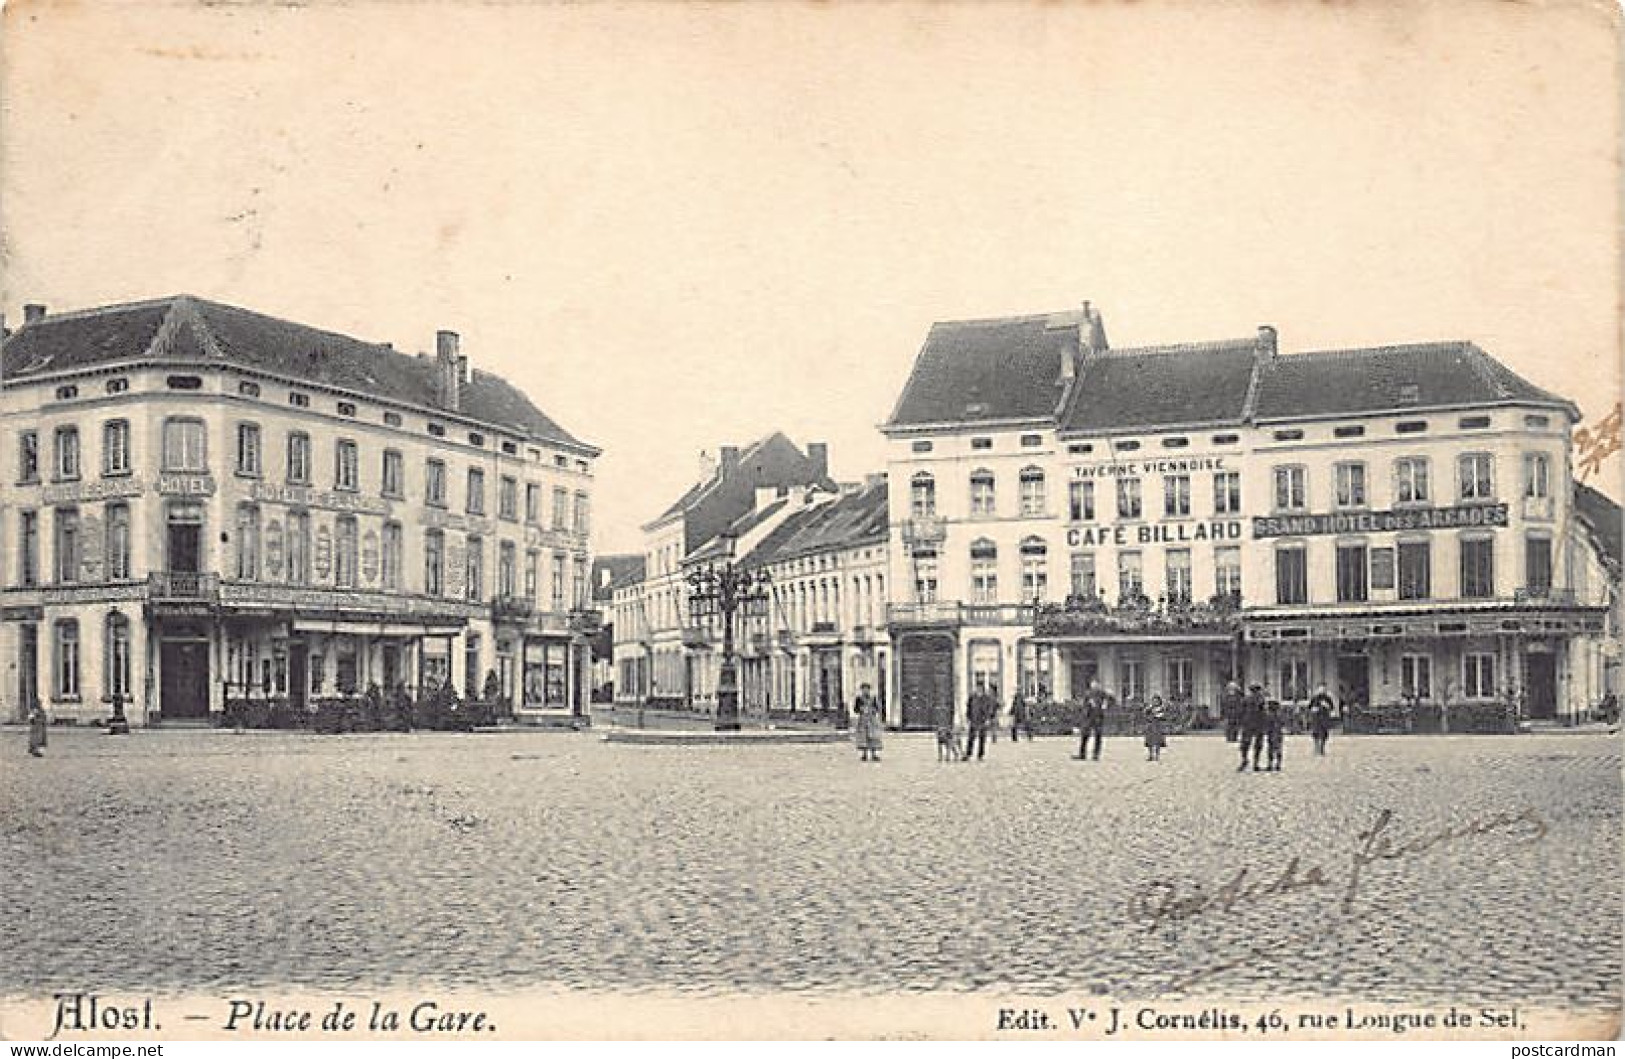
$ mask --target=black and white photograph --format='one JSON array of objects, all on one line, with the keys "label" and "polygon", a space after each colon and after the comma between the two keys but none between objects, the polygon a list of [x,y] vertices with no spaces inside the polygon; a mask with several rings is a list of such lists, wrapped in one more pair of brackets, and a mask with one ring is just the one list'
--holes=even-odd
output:
[{"label": "black and white photograph", "polygon": [[630,1040],[1471,1041],[1615,1041],[1625,1005],[1621,726],[1621,8],[1592,0],[695,3],[14,0],[0,18],[0,1039],[62,1045],[160,1042]]}]

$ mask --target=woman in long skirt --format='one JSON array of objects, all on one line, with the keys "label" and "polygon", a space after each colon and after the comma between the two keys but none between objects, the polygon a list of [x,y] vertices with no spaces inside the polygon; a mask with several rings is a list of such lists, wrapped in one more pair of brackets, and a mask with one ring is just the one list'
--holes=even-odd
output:
[{"label": "woman in long skirt", "polygon": [[1145,710],[1144,741],[1147,748],[1149,761],[1159,761],[1161,751],[1166,744],[1166,712],[1161,695],[1154,695]]},{"label": "woman in long skirt", "polygon": [[32,706],[29,712],[29,730],[28,751],[31,756],[38,757],[42,756],[43,749],[47,744],[47,720],[45,712],[41,706],[36,702]]},{"label": "woman in long skirt", "polygon": [[856,716],[856,740],[861,760],[878,762],[882,743],[883,721],[881,706],[871,693],[870,685],[863,684],[854,705],[854,712]]}]

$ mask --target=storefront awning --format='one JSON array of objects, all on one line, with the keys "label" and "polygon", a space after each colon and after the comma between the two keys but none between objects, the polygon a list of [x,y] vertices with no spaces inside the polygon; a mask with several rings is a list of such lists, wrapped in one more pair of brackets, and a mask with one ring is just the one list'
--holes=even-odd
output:
[{"label": "storefront awning", "polygon": [[323,633],[388,638],[443,637],[462,633],[464,623],[412,623],[333,619],[295,619],[292,624],[293,631],[303,633]]},{"label": "storefront awning", "polygon": [[1179,645],[1194,644],[1227,645],[1234,643],[1235,635],[1228,633],[1206,633],[1188,632],[1173,634],[1143,634],[1119,632],[1064,634],[1033,636],[1026,641],[1033,644],[1076,644],[1099,645],[1124,644],[1158,644]]}]

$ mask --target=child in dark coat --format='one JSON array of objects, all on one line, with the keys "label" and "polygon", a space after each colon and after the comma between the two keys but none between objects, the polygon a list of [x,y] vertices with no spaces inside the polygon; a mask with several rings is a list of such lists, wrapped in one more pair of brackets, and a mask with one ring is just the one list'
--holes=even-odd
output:
[{"label": "child in dark coat", "polygon": [[1284,736],[1284,723],[1283,710],[1280,703],[1272,700],[1266,706],[1265,731],[1267,750],[1267,771],[1281,771],[1282,767]]}]

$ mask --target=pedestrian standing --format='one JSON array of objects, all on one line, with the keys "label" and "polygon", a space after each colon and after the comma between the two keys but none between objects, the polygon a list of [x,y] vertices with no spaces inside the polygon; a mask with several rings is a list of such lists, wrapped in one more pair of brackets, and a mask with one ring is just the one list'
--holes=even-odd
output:
[{"label": "pedestrian standing", "polygon": [[1235,743],[1239,737],[1240,727],[1240,717],[1243,707],[1243,694],[1239,684],[1234,680],[1229,680],[1220,695],[1221,714],[1224,724],[1226,742]]},{"label": "pedestrian standing", "polygon": [[861,760],[878,762],[882,743],[883,722],[881,705],[873,695],[869,684],[863,684],[853,706],[856,717],[856,738]]},{"label": "pedestrian standing", "polygon": [[1280,772],[1282,768],[1284,741],[1284,708],[1278,701],[1272,700],[1267,703],[1265,714],[1265,737],[1267,745],[1267,770]]},{"label": "pedestrian standing", "polygon": [[1031,708],[1024,694],[1018,691],[1012,701],[1011,710],[1011,739],[1013,743],[1019,741],[1020,733],[1024,730],[1030,742],[1033,738],[1033,733],[1031,721]]},{"label": "pedestrian standing", "polygon": [[1260,760],[1264,747],[1266,727],[1266,699],[1261,685],[1253,683],[1243,699],[1240,717],[1240,763],[1237,771],[1245,771],[1248,767],[1250,754],[1253,771],[1261,771]]},{"label": "pedestrian standing", "polygon": [[1308,718],[1316,756],[1325,756],[1334,703],[1324,684],[1319,684],[1308,706]]},{"label": "pedestrian standing", "polygon": [[1088,746],[1092,734],[1094,742],[1093,749],[1093,760],[1099,760],[1105,715],[1110,698],[1109,693],[1101,688],[1098,681],[1092,680],[1084,696],[1081,729],[1081,735],[1078,759],[1089,759]]},{"label": "pedestrian standing", "polygon": [[979,688],[972,692],[967,701],[967,712],[968,730],[963,761],[970,761],[973,746],[977,760],[984,759],[988,736],[988,730],[993,718],[996,704],[991,695],[983,689]]},{"label": "pedestrian standing", "polygon": [[31,704],[28,716],[29,726],[28,753],[34,757],[41,757],[47,744],[47,716],[41,705],[37,701]]},{"label": "pedestrian standing", "polygon": [[1144,713],[1144,741],[1147,748],[1149,761],[1159,761],[1161,752],[1166,744],[1166,732],[1167,716],[1165,706],[1161,695],[1153,695],[1151,700]]}]

